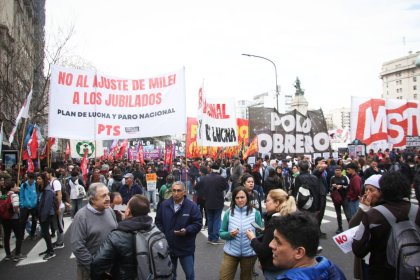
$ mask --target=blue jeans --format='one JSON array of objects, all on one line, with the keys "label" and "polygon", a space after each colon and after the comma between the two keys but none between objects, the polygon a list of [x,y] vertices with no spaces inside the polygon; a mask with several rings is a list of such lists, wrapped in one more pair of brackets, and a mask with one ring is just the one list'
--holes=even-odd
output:
[{"label": "blue jeans", "polygon": [[221,209],[206,209],[207,213],[208,229],[208,240],[211,241],[218,241],[219,239],[219,232],[221,225],[221,216],[223,208],[219,208]]},{"label": "blue jeans", "polygon": [[175,256],[171,256],[171,260],[173,264],[173,273],[174,275],[173,280],[176,280],[177,263],[178,259],[179,259],[181,266],[185,274],[185,279],[188,280],[194,280],[194,255],[190,255],[186,256],[181,256],[179,257]]},{"label": "blue jeans", "polygon": [[193,185],[191,181],[189,180],[187,181],[187,185],[188,193],[191,194],[192,194],[193,190]]},{"label": "blue jeans", "polygon": [[[359,201],[358,199],[354,201],[349,201],[351,200],[346,199],[347,205],[347,212],[346,217],[349,219],[351,219],[356,213],[358,209],[359,205]],[[344,210],[346,210],[345,208]]]},{"label": "blue jeans", "polygon": [[149,201],[152,205],[153,202],[153,209],[157,210],[156,199],[156,190],[152,191],[146,191],[146,196]]},{"label": "blue jeans", "polygon": [[71,203],[72,207],[71,212],[71,218],[75,218],[74,217],[78,210],[80,210],[83,206],[83,198],[78,198],[80,199],[71,199]]}]

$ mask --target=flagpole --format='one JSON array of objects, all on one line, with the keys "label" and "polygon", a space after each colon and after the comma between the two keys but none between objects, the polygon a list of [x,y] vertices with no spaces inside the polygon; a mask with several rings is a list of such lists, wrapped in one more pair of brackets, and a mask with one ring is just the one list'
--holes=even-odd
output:
[{"label": "flagpole", "polygon": [[20,186],[20,173],[22,161],[23,146],[24,142],[25,134],[27,123],[27,118],[25,118],[23,130],[22,135],[22,137],[20,145],[20,149],[18,165],[17,183],[18,186]]},{"label": "flagpole", "polygon": [[51,168],[52,154],[51,150],[52,150],[51,148],[52,144],[51,146],[47,146],[48,150],[47,151],[47,164],[48,168]]}]

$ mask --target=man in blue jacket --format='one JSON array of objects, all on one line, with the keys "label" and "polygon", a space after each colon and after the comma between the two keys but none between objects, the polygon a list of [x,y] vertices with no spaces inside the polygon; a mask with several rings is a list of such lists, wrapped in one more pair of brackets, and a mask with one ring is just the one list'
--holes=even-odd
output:
[{"label": "man in blue jacket", "polygon": [[155,222],[156,225],[165,235],[171,250],[171,257],[173,265],[174,276],[174,280],[176,279],[177,262],[179,258],[186,280],[194,280],[194,263],[195,243],[196,235],[200,232],[202,225],[202,217],[197,205],[186,197],[186,191],[184,183],[180,181],[178,181],[172,184],[172,198],[164,201],[158,210],[156,215]]},{"label": "man in blue jacket", "polygon": [[31,215],[31,222],[32,222],[31,226],[30,237],[32,240],[34,239],[37,225],[37,206],[38,196],[35,181],[35,177],[34,173],[27,173],[27,180],[21,184],[20,191],[20,222],[21,226],[22,234],[24,234],[26,222],[27,222],[29,215]]},{"label": "man in blue jacket", "polygon": [[305,212],[296,212],[285,216],[273,218],[272,221],[275,228],[274,234],[274,238],[268,246],[272,249],[273,257],[273,264],[284,271],[281,275],[277,277],[277,280],[288,279],[298,279],[303,280],[308,279],[315,279],[322,280],[326,279],[337,280],[346,279],[343,273],[338,267],[325,257],[320,256],[316,256],[317,250],[319,243],[319,229],[317,220],[309,213]]}]

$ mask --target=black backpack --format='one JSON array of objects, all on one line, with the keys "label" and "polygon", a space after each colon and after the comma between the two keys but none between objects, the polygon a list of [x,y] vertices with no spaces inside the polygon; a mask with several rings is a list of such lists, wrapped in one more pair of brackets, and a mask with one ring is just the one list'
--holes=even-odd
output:
[{"label": "black backpack", "polygon": [[312,206],[314,198],[313,199],[313,194],[309,186],[305,183],[303,183],[299,188],[297,194],[296,202],[297,206],[298,209],[309,210]]},{"label": "black backpack", "polygon": [[172,271],[173,267],[169,252],[169,246],[164,234],[153,224],[152,227],[149,231],[142,230],[135,233],[135,240],[137,267],[137,279],[141,280],[162,279],[173,279],[173,273]]}]

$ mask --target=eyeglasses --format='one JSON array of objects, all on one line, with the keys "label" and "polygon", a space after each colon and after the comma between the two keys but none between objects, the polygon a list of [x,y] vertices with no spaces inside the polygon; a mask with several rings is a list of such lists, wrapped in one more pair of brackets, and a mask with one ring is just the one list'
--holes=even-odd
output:
[{"label": "eyeglasses", "polygon": [[183,192],[183,190],[181,189],[172,189],[172,192]]},{"label": "eyeglasses", "polygon": [[235,199],[244,199],[247,197],[245,196],[237,196],[239,197],[235,197]]}]

